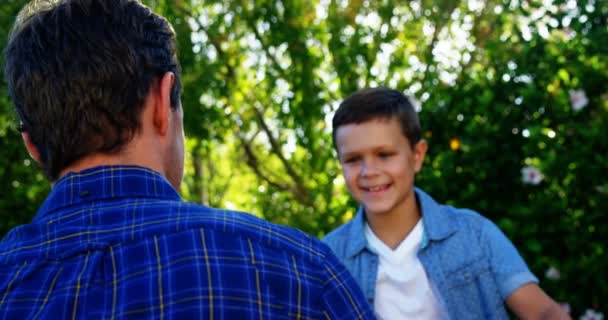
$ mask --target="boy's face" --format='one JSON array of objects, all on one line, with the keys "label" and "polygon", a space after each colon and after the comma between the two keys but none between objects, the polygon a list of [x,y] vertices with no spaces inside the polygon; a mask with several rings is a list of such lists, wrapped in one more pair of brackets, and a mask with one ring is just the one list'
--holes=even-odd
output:
[{"label": "boy's face", "polygon": [[412,149],[407,138],[403,135],[400,124],[396,118],[389,119],[374,119],[358,124],[350,124],[339,127],[336,132],[336,143],[339,160],[342,166],[343,174],[348,188],[353,197],[364,206],[367,215],[400,214],[407,214],[402,210],[406,210],[410,205],[415,203],[415,197],[413,189],[415,175],[420,169],[424,159],[427,147],[426,142],[422,140]]}]

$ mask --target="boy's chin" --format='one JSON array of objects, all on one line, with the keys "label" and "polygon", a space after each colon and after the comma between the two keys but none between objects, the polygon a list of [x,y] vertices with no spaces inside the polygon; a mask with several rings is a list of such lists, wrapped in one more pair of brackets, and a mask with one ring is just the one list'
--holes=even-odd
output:
[{"label": "boy's chin", "polygon": [[385,205],[381,206],[373,206],[375,205],[366,206],[364,205],[365,210],[365,214],[368,216],[380,216],[389,214],[390,210],[390,207]]}]

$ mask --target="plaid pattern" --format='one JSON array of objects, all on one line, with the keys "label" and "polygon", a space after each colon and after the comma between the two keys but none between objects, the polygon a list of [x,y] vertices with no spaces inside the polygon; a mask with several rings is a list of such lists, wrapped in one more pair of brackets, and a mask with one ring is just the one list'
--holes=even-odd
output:
[{"label": "plaid pattern", "polygon": [[31,224],[14,228],[0,243],[0,319],[118,319],[122,318],[171,319],[368,319],[374,315],[354,280],[324,244],[300,231],[272,224],[248,214],[209,208],[184,202],[163,177],[147,168],[131,166],[105,166],[67,175],[58,182]]}]

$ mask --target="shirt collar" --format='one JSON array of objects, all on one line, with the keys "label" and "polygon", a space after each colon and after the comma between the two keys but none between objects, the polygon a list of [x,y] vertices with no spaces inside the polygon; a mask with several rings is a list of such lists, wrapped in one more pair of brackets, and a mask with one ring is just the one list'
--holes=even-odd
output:
[{"label": "shirt collar", "polygon": [[50,214],[64,207],[77,205],[88,202],[114,198],[136,197],[145,198],[157,198],[171,200],[181,200],[179,194],[163,176],[149,168],[138,166],[98,166],[78,172],[70,172],[57,181],[47,198],[40,208],[34,220],[43,219]]},{"label": "shirt collar", "polygon": [[[420,205],[424,228],[423,242],[422,247],[425,247],[429,240],[434,241],[438,241],[446,238],[452,235],[456,230],[447,211],[430,196],[420,189],[415,188],[415,194]],[[356,216],[350,222],[347,229],[349,242],[347,244],[346,253],[348,257],[353,257],[362,251],[367,248],[368,244],[365,235],[365,225],[366,221],[363,206],[359,206]]]},{"label": "shirt collar", "polygon": [[351,222],[348,223],[347,236],[348,241],[346,245],[346,255],[350,258],[355,256],[365,249],[368,244],[365,235],[365,216],[363,206],[360,205],[356,215]]},{"label": "shirt collar", "polygon": [[427,236],[429,240],[437,241],[442,240],[452,235],[456,230],[455,224],[451,222],[452,217],[449,212],[445,207],[439,204],[429,195],[416,187],[416,195],[421,208],[421,212],[426,236]]}]

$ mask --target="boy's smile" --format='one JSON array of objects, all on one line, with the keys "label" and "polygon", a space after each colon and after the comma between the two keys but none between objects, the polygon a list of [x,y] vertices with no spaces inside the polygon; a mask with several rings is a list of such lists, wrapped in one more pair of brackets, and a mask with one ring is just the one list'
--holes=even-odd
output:
[{"label": "boy's smile", "polygon": [[378,215],[394,215],[407,214],[409,206],[415,206],[415,199],[413,188],[415,174],[420,170],[426,150],[426,142],[421,141],[412,149],[408,140],[403,134],[399,122],[394,118],[388,119],[374,119],[362,123],[343,125],[338,128],[336,134],[336,143],[339,157],[347,187],[354,198],[364,206],[368,220]]},{"label": "boy's smile", "polygon": [[384,184],[384,185],[368,187],[362,187],[362,189],[368,192],[374,193],[378,193],[387,189],[389,188],[391,184]]}]

